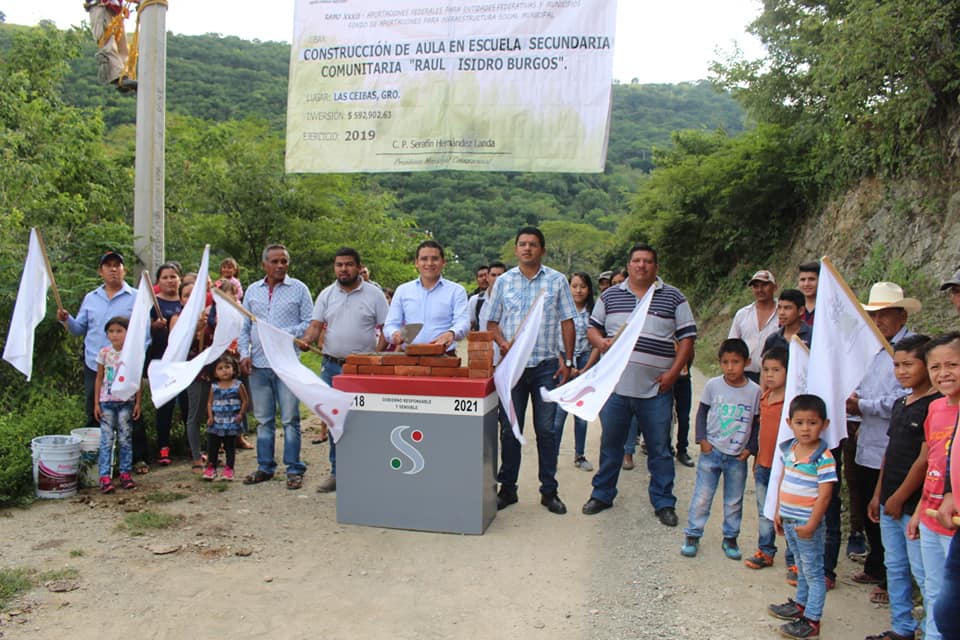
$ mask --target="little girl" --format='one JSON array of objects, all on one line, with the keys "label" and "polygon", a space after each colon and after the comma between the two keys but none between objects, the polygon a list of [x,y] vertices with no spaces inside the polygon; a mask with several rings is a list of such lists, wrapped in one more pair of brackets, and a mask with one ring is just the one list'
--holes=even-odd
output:
[{"label": "little girl", "polygon": [[241,433],[243,417],[248,409],[249,399],[245,388],[239,379],[239,364],[231,354],[225,354],[216,361],[214,368],[215,382],[211,385],[208,402],[208,426],[207,430],[208,464],[203,474],[205,480],[212,480],[216,479],[219,449],[223,446],[226,456],[226,463],[222,476],[223,480],[230,481],[234,479],[235,452],[237,436]]},{"label": "little girl", "polygon": [[118,439],[120,452],[119,465],[121,486],[125,489],[133,489],[136,485],[132,479],[132,421],[139,418],[141,407],[141,393],[139,388],[133,400],[116,397],[111,394],[111,387],[116,378],[118,368],[121,363],[121,354],[128,326],[128,318],[116,316],[110,319],[104,328],[111,345],[102,349],[97,356],[98,371],[95,381],[94,406],[94,415],[100,424],[100,442],[98,463],[100,479],[100,489],[102,493],[112,493],[114,489],[111,478],[111,459],[115,435]]},{"label": "little girl", "polygon": [[237,276],[239,275],[239,266],[236,260],[232,258],[226,258],[221,262],[220,269],[220,278],[214,283],[218,288],[222,288],[221,284],[229,282],[234,288],[233,295],[238,302],[242,301],[243,293],[243,288]]},{"label": "little girl", "polygon": [[932,339],[926,346],[926,363],[931,382],[944,397],[933,401],[930,405],[924,425],[925,441],[921,448],[919,460],[924,462],[925,476],[920,503],[908,525],[908,536],[915,540],[919,535],[925,587],[923,591],[925,616],[923,639],[937,640],[942,636],[932,614],[945,577],[945,563],[955,530],[946,527],[934,516],[928,515],[927,511],[936,512],[944,501],[944,494],[951,490],[946,486],[948,448],[956,430],[960,397],[960,333],[954,332]]}]

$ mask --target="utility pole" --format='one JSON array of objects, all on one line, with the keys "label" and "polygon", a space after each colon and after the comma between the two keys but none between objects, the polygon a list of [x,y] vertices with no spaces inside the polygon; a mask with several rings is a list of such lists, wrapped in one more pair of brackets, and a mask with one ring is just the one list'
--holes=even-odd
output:
[{"label": "utility pole", "polygon": [[152,273],[164,261],[165,175],[165,110],[166,88],[166,26],[167,0],[142,0],[138,9],[140,26],[139,41],[136,135],[134,222],[135,247],[139,269],[146,269]]}]

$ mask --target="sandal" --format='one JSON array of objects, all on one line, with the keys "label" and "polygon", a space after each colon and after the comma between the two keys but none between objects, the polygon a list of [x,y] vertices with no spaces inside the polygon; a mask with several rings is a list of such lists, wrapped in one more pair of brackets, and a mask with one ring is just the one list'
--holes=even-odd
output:
[{"label": "sandal", "polygon": [[160,451],[158,459],[158,463],[162,466],[169,466],[171,463],[170,452],[169,447],[162,447]]},{"label": "sandal", "polygon": [[195,473],[200,473],[204,470],[205,466],[205,462],[202,458],[201,461],[194,461],[191,466],[191,471]]},{"label": "sandal", "polygon": [[256,470],[256,471],[246,476],[243,481],[244,484],[249,485],[256,484],[270,480],[274,477],[272,473],[268,473],[261,470]]},{"label": "sandal", "polygon": [[871,575],[863,571],[860,572],[855,574],[850,578],[855,582],[861,584],[876,585],[881,583],[882,579]]},{"label": "sandal", "polygon": [[250,450],[255,448],[253,444],[246,440],[246,439],[243,435],[237,436],[237,448],[240,449]]},{"label": "sandal", "polygon": [[303,476],[298,474],[291,474],[287,476],[286,485],[287,489],[292,490],[296,490],[301,488],[303,484]]},{"label": "sandal", "polygon": [[914,640],[915,636],[913,635],[907,636],[899,634],[891,630],[886,630],[880,634],[874,635],[866,636],[865,640]]},{"label": "sandal", "polygon": [[311,444],[318,445],[324,443],[328,441],[328,437],[327,436],[323,436],[311,440]]},{"label": "sandal", "polygon": [[874,588],[869,597],[869,601],[874,604],[883,605],[889,605],[890,601],[889,598],[889,594],[887,590],[879,586]]},{"label": "sandal", "polygon": [[139,475],[146,475],[149,471],[149,467],[146,463],[141,461],[134,464],[133,468],[135,473]]}]

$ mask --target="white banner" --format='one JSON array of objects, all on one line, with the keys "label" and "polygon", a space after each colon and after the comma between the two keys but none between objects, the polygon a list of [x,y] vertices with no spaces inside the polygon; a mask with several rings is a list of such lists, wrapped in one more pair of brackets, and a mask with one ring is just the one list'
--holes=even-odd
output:
[{"label": "white banner", "polygon": [[153,305],[153,294],[146,271],[141,276],[131,315],[128,321],[128,326],[115,379],[111,387],[111,395],[126,400],[133,398],[140,389],[147,342],[151,325],[150,312]]},{"label": "white banner", "polygon": [[177,362],[185,360],[195,337],[198,322],[206,304],[209,256],[209,244],[204,249],[196,281],[187,304],[183,307],[177,322],[169,334],[167,347],[161,359],[165,362]]},{"label": "white banner", "polygon": [[495,387],[517,440],[523,445],[526,441],[519,429],[519,423],[512,399],[511,389],[516,385],[523,373],[535,345],[543,318],[544,296],[542,291],[537,297],[530,310],[518,329],[509,349],[495,370],[494,377]]},{"label": "white banner", "polygon": [[598,172],[604,169],[609,124],[616,0],[522,0],[492,3],[443,0],[296,0],[288,95],[286,168],[288,172],[372,172],[436,170]]},{"label": "white banner", "polygon": [[27,381],[31,380],[35,334],[35,329],[46,315],[46,295],[51,283],[46,268],[45,261],[39,238],[35,229],[31,229],[27,255],[24,265],[18,292],[3,352],[2,358],[26,376]]},{"label": "white banner", "polygon": [[560,387],[551,391],[541,388],[541,395],[546,401],[558,403],[563,410],[589,422],[595,420],[604,404],[618,383],[627,365],[642,331],[654,290],[651,286],[628,318],[622,331],[598,363],[583,374]]},{"label": "white banner", "polygon": [[272,370],[298,399],[327,424],[334,442],[338,442],[343,432],[345,420],[353,400],[353,394],[342,392],[329,386],[312,371],[301,363],[292,345],[294,336],[262,320],[253,323],[258,333],[263,350]]},{"label": "white banner", "polygon": [[776,442],[778,446],[774,453],[764,508],[764,515],[772,521],[776,512],[778,501],[778,491],[783,473],[783,461],[780,456],[779,447],[781,443],[794,437],[791,429],[787,421],[790,403],[798,395],[808,393],[808,377],[810,353],[805,344],[796,335],[790,340],[786,382],[784,397]]}]

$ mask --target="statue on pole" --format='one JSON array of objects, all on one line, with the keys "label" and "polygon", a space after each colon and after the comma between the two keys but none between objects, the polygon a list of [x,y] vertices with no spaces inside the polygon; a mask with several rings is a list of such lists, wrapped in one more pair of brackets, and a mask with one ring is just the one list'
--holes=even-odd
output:
[{"label": "statue on pole", "polygon": [[127,71],[129,52],[124,25],[125,18],[129,16],[130,5],[139,4],[139,0],[129,0],[125,3],[121,0],[87,0],[84,6],[89,14],[91,29],[99,48],[95,56],[98,64],[98,77],[101,82],[113,84],[120,92],[125,93],[136,91],[137,85],[134,74]]}]

